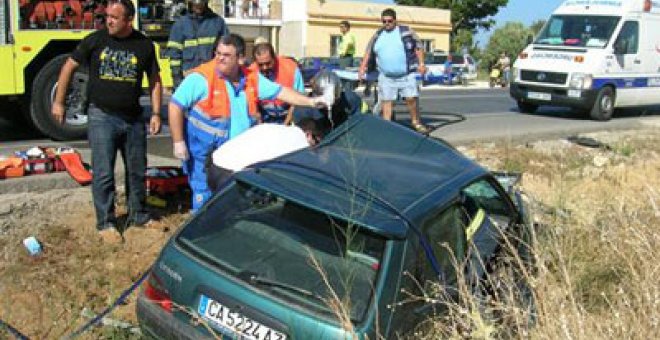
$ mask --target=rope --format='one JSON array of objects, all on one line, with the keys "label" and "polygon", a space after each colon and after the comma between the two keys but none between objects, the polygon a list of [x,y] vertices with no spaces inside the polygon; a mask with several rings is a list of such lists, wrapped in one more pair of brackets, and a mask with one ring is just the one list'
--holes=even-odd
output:
[{"label": "rope", "polygon": [[142,276],[127,289],[109,306],[105,310],[67,337],[64,339],[74,339],[76,338],[85,332],[92,326],[96,325],[98,323],[108,314],[115,309],[118,305],[122,304],[127,297],[145,280],[150,272],[148,269]]},{"label": "rope", "polygon": [[29,340],[29,338],[13,327],[7,323],[0,319],[0,329],[7,329],[11,335],[13,335],[16,339],[25,340]]}]

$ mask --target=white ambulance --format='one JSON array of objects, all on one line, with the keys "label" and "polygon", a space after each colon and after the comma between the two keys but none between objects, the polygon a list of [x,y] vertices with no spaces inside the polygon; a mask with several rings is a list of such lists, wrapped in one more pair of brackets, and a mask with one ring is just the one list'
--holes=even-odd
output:
[{"label": "white ambulance", "polygon": [[567,0],[553,13],[536,39],[521,52],[512,69],[511,95],[517,102],[520,112],[533,113],[541,105],[572,107],[586,112],[595,120],[609,120],[616,108],[656,105],[660,104],[660,0]]}]

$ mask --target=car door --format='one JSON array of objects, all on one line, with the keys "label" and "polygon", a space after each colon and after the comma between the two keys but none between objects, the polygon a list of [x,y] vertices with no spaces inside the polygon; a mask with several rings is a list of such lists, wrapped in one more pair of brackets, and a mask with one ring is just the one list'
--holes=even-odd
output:
[{"label": "car door", "polygon": [[468,243],[467,268],[471,279],[476,279],[482,277],[486,270],[486,265],[497,252],[504,237],[518,220],[518,215],[515,208],[508,195],[492,177],[486,177],[470,184],[461,191],[462,205],[470,219],[466,229],[466,239]]},{"label": "car door", "polygon": [[609,64],[611,73],[617,83],[616,107],[636,105],[639,99],[639,88],[642,86],[643,78],[641,78],[642,62],[639,51],[639,22],[635,20],[629,20],[624,22],[620,31],[613,44],[614,58],[613,62]]},{"label": "car door", "polygon": [[[393,307],[394,316],[391,325],[392,332],[388,336],[395,337],[411,335],[417,325],[432,315],[439,313],[445,308],[445,304],[436,302],[451,299],[456,301],[458,294],[457,278],[462,277],[456,269],[463,267],[466,251],[465,227],[467,222],[462,205],[457,200],[434,214],[423,223],[421,233],[421,239],[415,235],[408,248],[404,261],[406,270],[401,276],[401,287],[397,302]],[[433,297],[428,301],[422,297]]]},{"label": "car door", "polygon": [[640,25],[639,40],[640,44],[639,48],[640,68],[642,75],[646,80],[646,85],[639,89],[638,102],[641,105],[657,105],[660,101],[660,19],[655,20],[649,19],[640,21]]}]

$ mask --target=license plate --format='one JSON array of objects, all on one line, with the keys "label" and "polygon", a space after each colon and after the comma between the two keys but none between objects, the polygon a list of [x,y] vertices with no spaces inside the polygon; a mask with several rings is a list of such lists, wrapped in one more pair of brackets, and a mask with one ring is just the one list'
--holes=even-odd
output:
[{"label": "license plate", "polygon": [[568,90],[568,96],[574,98],[580,98],[581,96],[581,90]]},{"label": "license plate", "polygon": [[241,339],[263,340],[267,339],[278,340],[287,340],[287,335],[272,329],[249,318],[237,312],[232,310],[216,301],[206,296],[202,295],[198,309],[199,314],[219,327],[222,332],[229,336]]},{"label": "license plate", "polygon": [[548,93],[532,92],[528,92],[526,96],[530,99],[545,100],[547,101],[551,100],[551,95]]}]

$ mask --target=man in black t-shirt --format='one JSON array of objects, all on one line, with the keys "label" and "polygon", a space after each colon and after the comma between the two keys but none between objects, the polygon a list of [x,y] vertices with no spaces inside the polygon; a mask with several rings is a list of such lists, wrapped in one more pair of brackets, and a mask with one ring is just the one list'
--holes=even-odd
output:
[{"label": "man in black t-shirt", "polygon": [[88,137],[92,153],[92,168],[93,172],[92,191],[97,221],[96,226],[103,240],[112,243],[122,242],[122,237],[116,227],[115,204],[115,183],[114,172],[117,150],[121,153],[125,165],[126,177],[126,188],[129,221],[137,225],[143,225],[151,221],[145,209],[146,130],[139,101],[142,91],[142,74],[147,73],[150,89],[152,113],[149,128],[150,134],[157,134],[161,127],[160,114],[162,87],[153,43],[141,33],[133,29],[132,23],[136,9],[130,0],[117,0],[108,3],[106,10],[106,27],[91,34],[82,40],[63,66],[59,76],[57,92],[52,107],[53,118],[60,123],[64,121],[66,93],[68,85],[75,70],[81,63],[89,66],[89,84]]}]

